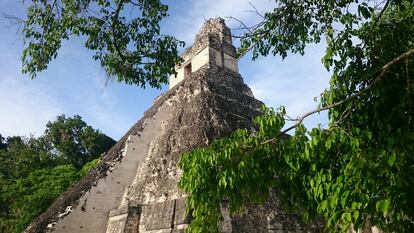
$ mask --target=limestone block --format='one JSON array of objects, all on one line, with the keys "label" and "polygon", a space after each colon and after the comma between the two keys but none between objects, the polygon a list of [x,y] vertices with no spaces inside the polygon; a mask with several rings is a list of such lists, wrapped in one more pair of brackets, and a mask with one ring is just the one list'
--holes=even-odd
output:
[{"label": "limestone block", "polygon": [[173,221],[173,216],[175,201],[173,200],[163,202],[145,205],[142,211],[142,224],[146,231],[156,230],[167,229],[171,228]]},{"label": "limestone block", "polygon": [[184,69],[183,67],[181,68],[176,69],[177,74],[174,74],[170,76],[169,85],[169,87],[170,89],[178,83],[184,79]]},{"label": "limestone block", "polygon": [[212,62],[218,66],[220,66],[220,68],[223,64],[222,55],[221,57],[221,52],[213,48],[210,48],[210,58],[211,62]]},{"label": "limestone block", "polygon": [[185,233],[185,229],[174,229],[170,232],[173,233]]},{"label": "limestone block", "polygon": [[225,53],[224,54],[224,67],[225,67],[237,73],[238,73],[238,69],[237,60],[233,57]]},{"label": "limestone block", "polygon": [[109,218],[107,227],[106,232],[107,233],[123,233],[124,231],[124,227],[126,222],[127,216],[127,214],[124,214],[115,216]]},{"label": "limestone block", "polygon": [[232,220],[228,209],[229,207],[229,203],[227,202],[224,202],[220,203],[220,211],[223,218],[220,224],[220,232],[227,233],[231,233],[232,231]]},{"label": "limestone block", "polygon": [[177,199],[175,203],[176,203],[175,209],[174,220],[174,226],[180,225],[183,224],[189,224],[190,220],[190,216],[186,213],[186,198],[181,198],[183,199]]},{"label": "limestone block", "polygon": [[166,229],[162,229],[156,230],[146,231],[142,233],[171,233],[172,231],[172,229],[170,228]]},{"label": "limestone block", "polygon": [[192,70],[193,72],[196,71],[209,62],[209,47],[206,47],[194,56],[191,61]]}]

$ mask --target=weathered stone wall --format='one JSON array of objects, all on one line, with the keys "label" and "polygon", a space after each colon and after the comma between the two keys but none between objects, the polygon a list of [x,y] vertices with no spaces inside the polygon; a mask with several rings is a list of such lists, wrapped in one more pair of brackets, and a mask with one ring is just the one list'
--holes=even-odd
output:
[{"label": "weathered stone wall", "polygon": [[[131,135],[136,135],[142,131],[147,120],[152,118],[158,111],[161,105],[169,96],[168,93],[158,99],[160,101],[155,103],[152,107],[145,112],[144,117],[135,124],[104,156],[97,166],[93,169],[81,180],[70,188],[59,198],[55,201],[47,211],[39,216],[33,223],[29,225],[25,232],[31,233],[32,232],[45,232],[50,230],[48,229],[53,229],[57,222],[68,215],[72,214],[74,208],[82,208],[81,198],[85,195],[92,189],[97,186],[98,182],[102,180],[106,180],[107,176],[114,170],[115,165],[118,165],[125,155],[125,149],[127,145],[127,142]],[[132,175],[132,179],[135,175],[135,171]],[[122,195],[124,190],[120,189]],[[132,166],[137,166],[137,164],[132,164]]]},{"label": "weathered stone wall", "polygon": [[[181,152],[197,147],[206,145],[215,138],[226,135],[239,128],[252,128],[251,121],[258,113],[258,109],[261,103],[253,98],[251,91],[243,82],[239,75],[217,66],[205,67],[194,73],[190,79],[186,80],[177,86],[176,94],[167,100],[173,106],[169,119],[164,122],[167,127],[162,127],[161,134],[154,142],[145,160],[139,166],[136,177],[132,184],[127,190],[121,205],[118,209],[124,209],[128,206],[142,205],[141,221],[133,232],[147,233],[178,232],[184,229],[188,223],[188,219],[186,215],[184,202],[186,194],[181,192],[176,185],[180,176],[180,172],[177,167]],[[224,220],[221,225],[222,232],[275,232],[279,233],[288,232],[319,232],[320,228],[316,225],[306,225],[301,223],[297,215],[284,212],[275,194],[273,192],[270,199],[261,207],[252,205],[247,210],[246,214],[242,216],[230,216],[224,203],[221,209]],[[176,219],[182,219],[181,223]],[[122,212],[119,216],[121,220]],[[181,204],[177,205],[180,200]]]},{"label": "weathered stone wall", "polygon": [[231,33],[230,29],[225,24],[223,19],[219,18],[214,19],[211,19],[206,22],[200,31],[196,36],[195,40],[192,46],[187,49],[182,56],[184,62],[175,68],[177,74],[171,75],[170,80],[170,89],[185,78],[184,68],[191,64],[191,69],[193,73],[202,67],[211,63],[231,70],[234,72],[238,73],[238,68],[236,56],[236,49],[232,44]]},{"label": "weathered stone wall", "polygon": [[173,87],[183,80],[184,80],[184,65],[182,68],[176,69],[176,74],[170,76],[169,83],[169,87],[171,88]]},{"label": "weathered stone wall", "polygon": [[[177,222],[171,223],[171,219],[179,215],[185,217],[185,210],[184,199],[186,195],[177,188],[180,172],[177,167],[181,152],[200,146],[205,146],[216,137],[227,135],[236,129],[242,127],[250,128],[252,118],[258,114],[258,109],[261,103],[253,98],[250,90],[243,82],[240,76],[217,67],[213,68],[205,66],[198,71],[193,73],[191,78],[184,81],[176,87],[176,94],[166,101],[172,105],[169,119],[164,122],[159,136],[152,142],[146,159],[139,166],[135,179],[126,192],[119,208],[123,209],[130,205],[142,205],[143,207],[139,232],[145,232],[179,230],[183,229],[188,222]],[[182,204],[174,207],[173,202],[177,203],[180,199]],[[121,210],[116,218],[120,219],[123,214]],[[151,218],[152,224],[145,220]],[[245,105],[239,104],[242,100]],[[236,87],[239,92],[235,91]]]},{"label": "weathered stone wall", "polygon": [[[251,127],[251,119],[258,114],[258,109],[261,103],[253,98],[251,91],[243,82],[240,76],[217,67],[213,68],[205,66],[192,74],[191,78],[181,83],[157,99],[153,106],[145,115],[108,154],[98,167],[72,188],[30,226],[26,232],[43,232],[53,230],[57,232],[123,232],[126,228],[129,210],[129,206],[141,206],[142,210],[140,217],[144,218],[145,212],[152,204],[178,200],[185,196],[176,186],[180,174],[177,165],[181,152],[189,150],[197,146],[205,146],[215,138],[226,135],[240,127]],[[143,232],[150,231],[145,229],[145,225],[139,225]],[[70,212],[63,214],[68,206],[72,207]],[[171,213],[184,212],[184,207]]]},{"label": "weathered stone wall", "polygon": [[[126,145],[122,152],[122,159],[109,169],[106,177],[97,181],[96,185],[92,187],[89,191],[85,193],[79,201],[79,205],[74,207],[73,211],[55,224],[51,228],[58,232],[86,232],[90,233],[97,232],[105,232],[106,228],[109,211],[119,207],[126,188],[131,184],[136,174],[139,163],[146,158],[152,141],[159,135],[161,124],[169,115],[169,108],[168,104],[164,104],[158,110],[154,117],[144,120],[142,131],[137,134],[129,135]],[[118,221],[124,221],[121,216],[118,216]]]}]

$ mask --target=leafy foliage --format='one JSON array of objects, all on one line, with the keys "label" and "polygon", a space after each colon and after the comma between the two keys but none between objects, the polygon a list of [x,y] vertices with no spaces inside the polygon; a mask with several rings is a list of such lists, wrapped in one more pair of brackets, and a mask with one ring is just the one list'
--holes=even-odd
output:
[{"label": "leafy foliage", "polygon": [[95,52],[93,58],[99,61],[109,75],[118,77],[118,81],[122,81],[128,84],[134,84],[143,87],[148,84],[152,87],[160,88],[164,84],[168,82],[168,76],[174,72],[173,68],[180,60],[178,53],[178,47],[185,44],[170,36],[160,34],[159,22],[167,15],[168,7],[157,0],[58,0],[54,1],[38,0],[31,0],[32,4],[27,8],[27,19],[24,24],[23,33],[27,47],[24,49],[22,58],[23,64],[23,72],[30,74],[33,79],[38,72],[47,68],[50,61],[56,57],[63,40],[67,40],[72,36],[81,36],[86,38],[85,47]]},{"label": "leafy foliage", "polygon": [[[288,207],[301,211],[306,220],[322,215],[327,219],[327,230],[334,232],[346,232],[351,226],[355,229],[375,225],[388,232],[414,232],[414,188],[414,129],[412,105],[414,99],[412,77],[414,70],[413,50],[414,40],[414,1],[388,1],[378,9],[368,1],[288,1],[280,0],[277,8],[265,15],[265,20],[242,42],[241,55],[252,47],[254,59],[261,55],[278,54],[284,57],[290,52],[303,54],[307,44],[319,42],[324,35],[327,41],[327,49],[322,61],[326,68],[333,71],[329,89],[322,93],[320,107],[298,119],[295,125],[284,130],[285,124],[285,112],[283,107],[275,111],[263,107],[263,115],[255,119],[256,131],[238,130],[231,137],[217,140],[210,147],[195,150],[182,156],[180,163],[183,174],[179,186],[190,195],[188,203],[194,217],[189,232],[217,232],[220,219],[219,204],[222,200],[229,200],[231,214],[242,213],[245,205],[249,203],[262,203],[272,190],[276,190]],[[328,129],[316,128],[308,130],[302,125],[303,119],[312,114],[328,109],[330,123]],[[295,128],[295,133],[289,137],[283,133]]]},{"label": "leafy foliage", "polygon": [[57,158],[47,153],[49,152],[45,149],[43,140],[34,138],[33,136],[27,137],[14,136],[12,137],[8,137],[5,145],[5,149],[0,150],[0,178],[8,180],[11,180],[26,176],[32,171],[37,169],[51,167],[55,166],[59,163]]},{"label": "leafy foliage", "polygon": [[10,227],[10,232],[22,232],[29,223],[36,217],[47,209],[51,203],[73,183],[79,179],[80,175],[76,169],[71,165],[62,165],[52,168],[35,170],[26,177],[17,179],[13,184],[2,187],[2,196],[10,202],[10,211],[7,222]]},{"label": "leafy foliage", "polygon": [[88,173],[99,161],[100,155],[112,146],[116,141],[89,126],[78,116],[67,118],[63,115],[57,117],[56,121],[47,123],[45,134],[37,138],[32,136],[26,137],[15,136],[6,138],[0,137],[2,148],[0,152],[0,232],[22,232],[33,219],[46,210],[52,202],[72,184]]},{"label": "leafy foliage", "polygon": [[57,157],[66,161],[71,164],[76,168],[80,168],[86,163],[92,160],[109,149],[115,142],[114,140],[89,126],[84,122],[80,116],[76,115],[72,118],[67,118],[63,115],[61,115],[53,122],[48,122],[46,126],[47,128],[44,135],[44,139],[51,143],[53,149],[49,152],[56,154]]}]

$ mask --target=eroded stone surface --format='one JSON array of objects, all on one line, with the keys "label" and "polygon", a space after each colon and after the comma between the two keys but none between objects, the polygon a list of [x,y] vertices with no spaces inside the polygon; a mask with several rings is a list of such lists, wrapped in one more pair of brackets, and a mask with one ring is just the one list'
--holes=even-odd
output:
[{"label": "eroded stone surface", "polygon": [[190,220],[190,216],[186,213],[186,199],[184,198],[180,199],[177,199],[175,202],[175,206],[174,221],[174,225],[177,226],[181,225],[185,225],[189,224]]},{"label": "eroded stone surface", "polygon": [[171,200],[158,203],[148,204],[143,207],[142,219],[141,226],[143,226],[144,230],[148,231],[164,229],[168,229],[172,228],[174,214],[175,200]]},{"label": "eroded stone surface", "polygon": [[138,233],[139,226],[141,221],[142,207],[141,205],[136,205],[138,206],[129,206],[128,209],[128,213],[127,218],[125,224],[125,228],[124,233]]},{"label": "eroded stone surface", "polygon": [[57,232],[85,232],[89,233],[98,232],[105,232],[108,220],[108,212],[119,207],[123,196],[127,188],[132,182],[136,174],[137,169],[139,165],[146,157],[152,141],[158,136],[161,127],[160,122],[164,121],[169,116],[170,106],[166,104],[161,106],[153,118],[149,118],[144,123],[141,133],[129,135],[126,145],[122,153],[122,160],[109,169],[106,177],[98,180],[96,186],[92,187],[87,193],[81,197],[79,205],[69,214],[63,218],[59,219],[53,229]]},{"label": "eroded stone surface", "polygon": [[230,70],[238,74],[238,67],[235,48],[232,44],[231,33],[230,29],[226,26],[223,19],[219,18],[207,20],[200,31],[196,36],[193,45],[185,50],[184,54],[182,56],[184,62],[174,69],[178,72],[170,77],[170,89],[178,83],[185,79],[190,77],[192,73],[198,71],[200,68],[205,66],[209,67],[213,64],[219,67]]},{"label": "eroded stone surface", "polygon": [[106,230],[106,233],[123,233],[125,230],[125,225],[127,220],[128,214],[129,213],[125,213],[125,214],[113,216],[109,218]]}]

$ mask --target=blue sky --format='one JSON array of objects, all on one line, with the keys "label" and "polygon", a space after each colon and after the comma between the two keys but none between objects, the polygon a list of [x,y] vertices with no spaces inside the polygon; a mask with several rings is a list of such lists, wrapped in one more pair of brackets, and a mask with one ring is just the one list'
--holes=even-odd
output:
[{"label": "blue sky", "polygon": [[[57,115],[63,114],[67,116],[80,115],[89,124],[117,140],[138,120],[143,116],[144,111],[151,106],[154,98],[167,90],[167,85],[160,90],[124,85],[111,80],[97,62],[92,59],[92,53],[84,48],[81,39],[70,40],[64,43],[56,60],[52,61],[46,71],[39,73],[37,78],[32,80],[27,76],[21,74],[21,63],[20,58],[23,45],[16,34],[16,27],[9,28],[9,23],[1,18],[0,23],[0,133],[4,136],[33,134],[37,136],[43,133],[46,123],[55,119]],[[272,107],[285,106],[289,116],[296,117],[318,106],[313,99],[328,87],[329,75],[320,62],[324,49],[323,45],[310,45],[305,56],[292,55],[282,61],[280,57],[267,57],[252,61],[249,54],[239,61],[240,73],[257,98]],[[188,0],[173,1],[164,0],[170,7],[170,16],[163,21],[162,30],[186,42],[187,46],[191,45],[195,35],[202,25],[205,19],[218,16],[225,18],[231,16],[241,19],[248,24],[252,24],[258,20],[256,15],[250,12],[252,3],[261,12],[274,8],[274,0],[223,0],[219,1],[203,0],[192,1]],[[17,0],[0,0],[0,11],[24,17],[25,7]],[[319,123],[326,125],[327,121],[326,112],[307,119],[304,125],[311,127]],[[234,29],[240,26],[234,21],[228,21],[228,26]]]}]

